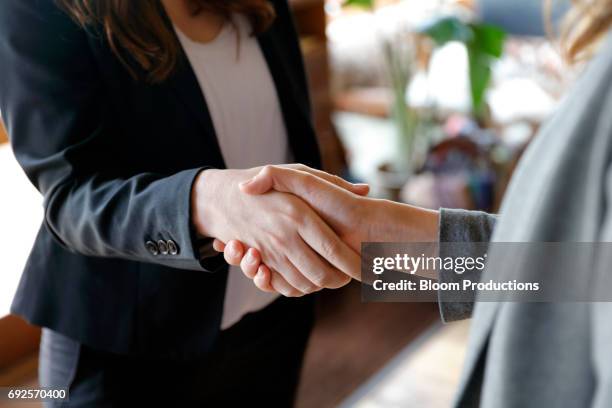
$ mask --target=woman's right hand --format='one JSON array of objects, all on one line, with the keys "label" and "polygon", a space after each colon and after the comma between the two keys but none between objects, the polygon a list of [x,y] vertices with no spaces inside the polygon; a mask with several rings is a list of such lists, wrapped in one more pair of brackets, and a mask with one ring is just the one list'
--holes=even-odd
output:
[{"label": "woman's right hand", "polygon": [[[299,296],[317,291],[323,288],[338,288],[348,283],[355,272],[359,270],[359,255],[339,238],[333,230],[303,201],[293,195],[276,191],[257,196],[245,194],[240,191],[239,184],[255,176],[261,168],[242,170],[204,170],[196,179],[192,192],[192,217],[196,230],[200,235],[226,241],[237,239],[252,248],[258,249],[262,260],[275,272],[273,282],[277,291],[286,296]],[[364,188],[356,185],[355,190]]]},{"label": "woman's right hand", "polygon": [[[267,194],[271,191],[287,192],[295,195],[310,205],[356,253],[360,253],[361,242],[437,242],[438,222],[438,212],[394,202],[367,198],[338,187],[331,175],[313,174],[309,168],[303,166],[299,168],[288,168],[280,166],[267,166],[254,177],[241,185],[241,190],[247,194]],[[260,289],[268,291],[279,291],[274,285],[274,269],[270,270],[256,249],[250,248],[248,244],[239,240],[215,242],[215,249],[225,252],[226,258],[231,265],[239,265],[247,276],[253,279]]]}]

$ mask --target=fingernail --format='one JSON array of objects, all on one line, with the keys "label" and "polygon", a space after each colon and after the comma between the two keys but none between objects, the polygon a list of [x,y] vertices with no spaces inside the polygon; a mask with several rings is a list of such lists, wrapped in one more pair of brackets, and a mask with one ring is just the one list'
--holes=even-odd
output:
[{"label": "fingernail", "polygon": [[246,262],[250,264],[254,264],[256,261],[255,257],[252,252],[252,250],[249,250],[247,253]]},{"label": "fingernail", "polygon": [[236,243],[232,243],[232,245],[230,245],[230,254],[235,257],[242,257],[244,254],[243,249]]},{"label": "fingernail", "polygon": [[356,187],[365,188],[369,187],[369,185],[365,183],[357,183],[353,185]]}]

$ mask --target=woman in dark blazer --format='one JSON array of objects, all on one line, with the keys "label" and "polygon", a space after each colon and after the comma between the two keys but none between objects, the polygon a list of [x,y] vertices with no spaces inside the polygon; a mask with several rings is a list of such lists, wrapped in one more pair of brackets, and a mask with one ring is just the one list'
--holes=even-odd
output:
[{"label": "woman in dark blazer", "polygon": [[[45,216],[12,305],[13,312],[44,328],[40,356],[40,385],[70,388],[70,405],[122,405],[129,401],[181,400],[190,406],[240,403],[292,405],[306,340],[312,324],[312,299],[264,299],[241,308],[239,303],[246,298],[244,286],[228,299],[230,288],[227,264],[211,249],[209,237],[238,238],[256,248],[269,248],[269,264],[279,272],[278,286],[287,288],[286,295],[297,296],[327,287],[340,287],[350,279],[343,273],[354,268],[359,259],[308,206],[291,195],[277,193],[264,200],[242,196],[236,186],[258,170],[226,170],[225,156],[244,152],[224,151],[222,137],[258,138],[263,134],[227,135],[219,128],[253,116],[251,110],[278,111],[279,122],[270,121],[280,143],[287,143],[287,157],[281,158],[319,167],[319,155],[311,122],[308,93],[298,42],[286,0],[205,1],[201,0],[3,0],[0,4],[0,107],[15,154],[27,175],[44,196]],[[226,105],[210,106],[204,80],[209,73],[206,58],[200,59],[226,30],[236,37],[235,59],[226,72],[245,72],[258,87],[252,100],[228,99],[223,88],[233,84],[219,77],[211,84],[221,91],[215,98]],[[265,154],[250,160],[266,165]],[[224,314],[233,310],[233,319],[224,324]],[[260,127],[256,116],[247,126]],[[243,111],[227,113],[238,104]],[[185,52],[185,44],[190,44],[193,54]]]}]

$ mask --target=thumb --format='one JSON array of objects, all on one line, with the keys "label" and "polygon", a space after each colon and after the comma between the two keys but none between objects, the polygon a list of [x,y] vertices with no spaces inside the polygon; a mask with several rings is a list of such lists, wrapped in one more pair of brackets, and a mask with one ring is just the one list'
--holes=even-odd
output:
[{"label": "thumb", "polygon": [[241,190],[248,194],[262,194],[272,189],[281,192],[290,193],[302,199],[309,205],[336,231],[342,231],[352,227],[348,224],[349,214],[354,214],[352,210],[355,206],[358,196],[334,183],[335,179],[329,181],[310,172],[299,170],[293,168],[280,166],[266,166],[252,179],[240,185]]},{"label": "thumb", "polygon": [[[240,184],[240,188],[242,192],[253,195],[263,194],[271,190],[275,190],[281,192],[294,194],[306,200],[308,195],[312,192],[306,183],[308,179],[314,179],[317,177],[305,172],[287,167],[267,165],[258,174],[251,179]],[[327,183],[326,181],[321,179],[320,182]]]},{"label": "thumb", "polygon": [[274,186],[274,179],[271,173],[264,168],[257,175],[250,179],[244,182],[240,183],[239,186],[242,192],[253,195],[260,195],[265,193],[271,190]]},{"label": "thumb", "polygon": [[305,183],[309,177],[311,180],[313,176],[320,181],[325,181],[327,185],[333,185],[342,189],[358,195],[365,196],[369,193],[369,186],[366,184],[353,184],[337,176],[299,164],[277,166],[269,165],[262,168],[258,174],[252,178],[240,184],[241,190],[245,193],[255,195],[263,194],[273,189],[278,191],[292,193],[305,199],[304,195],[308,193]]},{"label": "thumb", "polygon": [[281,166],[266,166],[254,177],[250,180],[240,185],[241,190],[248,194],[263,194],[272,189],[281,192],[290,193],[299,197],[324,216],[337,210],[340,203],[354,196],[352,192],[340,187],[332,181],[329,181],[309,172]]}]

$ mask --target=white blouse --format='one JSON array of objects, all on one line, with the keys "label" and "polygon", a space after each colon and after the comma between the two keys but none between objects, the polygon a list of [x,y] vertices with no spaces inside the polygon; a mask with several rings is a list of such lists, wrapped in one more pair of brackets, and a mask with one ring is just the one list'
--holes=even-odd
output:
[{"label": "white blouse", "polygon": [[[232,18],[235,24],[226,23],[216,38],[208,43],[195,42],[175,27],[179,39],[191,64],[206,100],[216,132],[217,137],[227,168],[240,169],[269,164],[287,163],[290,159],[288,140],[274,83],[256,38],[250,36],[250,25],[246,18],[236,15]],[[251,280],[244,276],[239,267],[230,266],[225,298],[221,328],[225,329],[236,323],[247,313],[259,310],[271,303],[278,295],[262,292],[255,287]]]}]

